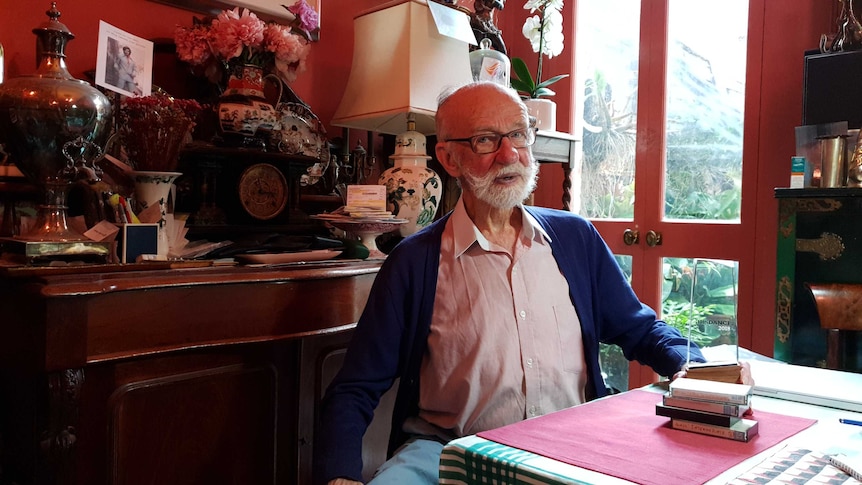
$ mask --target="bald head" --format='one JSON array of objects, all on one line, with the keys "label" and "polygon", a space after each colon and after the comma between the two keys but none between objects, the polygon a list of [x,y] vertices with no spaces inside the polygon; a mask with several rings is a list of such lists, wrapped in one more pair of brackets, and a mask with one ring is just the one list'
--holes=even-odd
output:
[{"label": "bald head", "polygon": [[497,119],[501,114],[523,116],[524,120],[528,120],[527,108],[513,89],[504,87],[496,83],[483,81],[467,84],[463,86],[445,91],[438,97],[438,107],[436,117],[436,131],[438,139],[469,136],[491,125],[493,120]]}]

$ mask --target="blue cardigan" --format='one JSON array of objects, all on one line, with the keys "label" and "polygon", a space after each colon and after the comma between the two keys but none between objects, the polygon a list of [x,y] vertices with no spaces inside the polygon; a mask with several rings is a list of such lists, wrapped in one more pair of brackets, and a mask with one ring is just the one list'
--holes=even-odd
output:
[{"label": "blue cardigan", "polygon": [[[442,235],[448,215],[420,232],[403,240],[389,255],[376,278],[346,354],[343,366],[328,388],[321,405],[319,429],[315,436],[314,477],[319,484],[339,476],[361,481],[362,461],[362,439],[381,396],[400,378],[393,415],[389,447],[390,454],[408,438],[401,429],[405,419],[418,414],[419,369],[427,344],[435,293]],[[675,329],[656,319],[656,313],[638,300],[606,244],[590,222],[574,214],[547,208],[525,207],[550,236],[552,252],[570,288],[570,296],[580,320],[588,378],[586,393],[588,399],[604,396],[607,392],[599,364],[599,342],[619,345],[627,358],[648,365],[661,375],[671,376],[682,368],[687,359],[687,340]],[[701,360],[699,350],[692,353]]]}]

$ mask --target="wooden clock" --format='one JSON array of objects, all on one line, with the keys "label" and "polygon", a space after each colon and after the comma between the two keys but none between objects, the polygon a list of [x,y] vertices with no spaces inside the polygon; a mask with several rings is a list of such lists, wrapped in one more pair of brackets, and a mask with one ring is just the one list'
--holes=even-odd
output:
[{"label": "wooden clock", "polygon": [[179,171],[184,174],[178,181],[178,198],[176,212],[189,213],[188,225],[192,233],[208,235],[214,233],[231,238],[250,232],[268,232],[301,233],[314,224],[299,208],[299,181],[301,176],[319,160],[313,157],[239,148],[222,147],[196,142],[183,149],[180,158]]},{"label": "wooden clock", "polygon": [[255,219],[263,221],[275,218],[286,209],[289,198],[290,188],[287,180],[283,173],[274,165],[267,163],[257,163],[245,169],[239,177],[237,191],[240,202],[247,214]]}]

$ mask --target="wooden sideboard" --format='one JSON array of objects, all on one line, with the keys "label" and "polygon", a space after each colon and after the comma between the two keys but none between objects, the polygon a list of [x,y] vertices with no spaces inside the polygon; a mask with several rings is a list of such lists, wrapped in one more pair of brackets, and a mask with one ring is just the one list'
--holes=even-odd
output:
[{"label": "wooden sideboard", "polygon": [[340,367],[340,356],[358,319],[380,264],[376,262],[330,262],[282,267],[221,267],[141,269],[141,265],[110,271],[96,267],[1,270],[0,279],[0,484],[262,484],[309,483],[316,404],[333,373]]}]

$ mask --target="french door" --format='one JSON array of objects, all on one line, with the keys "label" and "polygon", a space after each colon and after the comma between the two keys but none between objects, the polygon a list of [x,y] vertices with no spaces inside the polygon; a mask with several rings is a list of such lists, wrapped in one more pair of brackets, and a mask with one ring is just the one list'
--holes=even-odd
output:
[{"label": "french door", "polygon": [[[695,312],[709,313],[727,301],[731,288],[737,316],[739,344],[751,347],[756,164],[742,162],[753,159],[757,148],[755,124],[745,120],[757,120],[762,28],[764,0],[729,0],[718,4],[701,0],[577,0],[575,11],[576,28],[574,93],[575,133],[583,133],[579,195],[572,209],[591,219],[617,256],[638,296],[670,322],[681,323]],[[657,380],[651,369],[635,364],[628,366],[613,349],[603,349],[602,365],[611,385],[617,388],[634,387]],[[699,257],[723,261],[699,276],[699,286],[692,291],[694,263]]]}]

